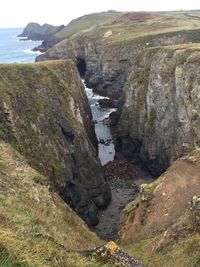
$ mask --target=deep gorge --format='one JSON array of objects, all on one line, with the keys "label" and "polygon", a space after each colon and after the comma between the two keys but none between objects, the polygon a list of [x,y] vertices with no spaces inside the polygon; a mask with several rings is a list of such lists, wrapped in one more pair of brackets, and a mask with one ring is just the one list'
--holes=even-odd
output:
[{"label": "deep gorge", "polygon": [[[198,267],[200,262],[199,252],[200,236],[200,136],[200,48],[199,43],[200,15],[199,11],[155,12],[117,12],[112,11],[87,15],[72,21],[68,26],[56,27],[54,32],[50,33],[38,49],[46,52],[36,58],[36,63],[0,65],[0,266],[3,259],[16,259],[25,264],[18,266],[68,266],[72,267],[115,266],[136,267],[166,267],[170,266],[183,267]],[[36,27],[53,29],[50,24]],[[28,24],[29,31],[32,24]]]}]

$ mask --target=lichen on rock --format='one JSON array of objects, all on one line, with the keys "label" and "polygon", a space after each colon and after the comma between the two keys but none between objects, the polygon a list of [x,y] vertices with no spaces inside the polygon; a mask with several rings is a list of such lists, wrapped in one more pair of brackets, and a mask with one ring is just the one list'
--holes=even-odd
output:
[{"label": "lichen on rock", "polygon": [[110,263],[116,265],[114,266],[129,267],[145,267],[141,264],[135,259],[119,248],[115,242],[111,241],[110,242],[100,247],[96,248],[93,250],[91,255],[95,258],[106,263]]}]

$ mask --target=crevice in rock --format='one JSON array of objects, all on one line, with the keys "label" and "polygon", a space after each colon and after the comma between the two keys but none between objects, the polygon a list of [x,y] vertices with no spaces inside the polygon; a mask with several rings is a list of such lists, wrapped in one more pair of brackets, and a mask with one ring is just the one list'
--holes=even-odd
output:
[{"label": "crevice in rock", "polygon": [[[115,137],[115,131],[114,126],[116,126],[120,116],[123,101],[118,102],[117,108],[113,109],[112,105],[109,104],[114,100],[107,97],[102,97],[91,89],[85,88],[93,116],[93,120],[95,124],[95,130],[97,138],[99,142],[99,157],[104,168],[105,176],[111,191],[112,197],[110,205],[105,210],[105,207],[99,207],[99,224],[90,228],[101,238],[108,241],[118,239],[118,234],[120,227],[120,220],[122,212],[126,205],[136,197],[139,191],[138,185],[142,183],[148,183],[152,181],[152,176],[142,168],[139,164],[137,165],[132,164],[126,160],[123,156],[117,153],[117,158],[115,151],[117,147],[113,140]],[[99,105],[104,99],[107,105]],[[127,142],[124,139],[121,145],[126,146]],[[131,149],[137,146],[137,144],[132,144]]]},{"label": "crevice in rock", "polygon": [[86,71],[87,69],[85,60],[83,58],[77,57],[76,60],[76,65],[78,69],[80,75],[82,79],[85,77]]}]

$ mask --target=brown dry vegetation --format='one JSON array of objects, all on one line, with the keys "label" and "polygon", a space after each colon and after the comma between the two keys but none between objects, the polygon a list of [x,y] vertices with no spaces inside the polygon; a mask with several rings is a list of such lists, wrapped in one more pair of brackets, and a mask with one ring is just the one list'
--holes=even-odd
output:
[{"label": "brown dry vegetation", "polygon": [[[162,266],[192,267],[193,266],[197,267],[200,262],[199,254],[200,248],[200,239],[193,213],[190,209],[190,203],[195,195],[199,196],[200,188],[200,153],[197,151],[186,157],[179,159],[173,163],[171,167],[157,180],[153,184],[141,186],[141,195],[124,209],[124,215],[121,230],[121,239],[128,252],[132,254],[140,260],[153,267]],[[195,249],[190,249],[193,245]]]}]

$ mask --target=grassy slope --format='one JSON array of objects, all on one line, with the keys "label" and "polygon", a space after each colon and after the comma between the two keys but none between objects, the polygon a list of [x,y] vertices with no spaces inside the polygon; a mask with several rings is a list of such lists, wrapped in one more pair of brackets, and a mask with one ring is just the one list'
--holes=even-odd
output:
[{"label": "grassy slope", "polygon": [[160,237],[154,238],[147,238],[135,239],[132,243],[127,245],[123,245],[126,251],[131,255],[133,255],[142,262],[147,264],[148,267],[161,267],[159,266],[168,267],[200,267],[200,234],[195,235],[177,244],[172,247],[168,248],[161,252],[152,253],[152,248],[158,241]]},{"label": "grassy slope", "polygon": [[[154,47],[155,40],[175,36],[181,37],[185,40],[184,43],[200,43],[200,11],[188,11],[180,12],[182,11],[170,12],[151,12],[153,13],[143,12],[114,13],[114,19],[112,13],[102,13],[81,17],[71,22],[63,31],[62,41],[47,51],[46,58],[56,58],[60,53],[62,56],[62,52],[68,45],[68,41],[75,40],[81,36],[88,37],[88,39],[96,41],[103,40],[105,45],[116,46],[125,46],[134,43],[141,43],[143,46]],[[112,35],[107,38],[104,38],[105,33],[112,30]],[[106,20],[101,20],[103,14],[107,14]],[[98,23],[98,27],[91,27],[97,25]],[[99,19],[95,19],[99,16]],[[62,31],[60,33],[62,36]]]},{"label": "grassy slope", "polygon": [[135,39],[147,36],[155,35],[164,33],[180,31],[185,30],[192,30],[200,28],[200,19],[192,18],[188,19],[188,17],[181,12],[173,13],[169,13],[165,13],[161,14],[157,13],[151,13],[150,12],[151,16],[145,18],[145,13],[140,13],[140,15],[137,13],[133,13],[130,16],[126,15],[122,15],[121,19],[116,20],[116,23],[107,24],[103,30],[108,30],[108,29],[113,31],[113,35],[109,41],[111,44],[125,42],[129,42]]},{"label": "grassy slope", "polygon": [[[56,193],[50,193],[47,184],[47,179],[29,166],[26,162],[26,160],[8,145],[0,141],[0,230],[0,266],[10,267],[19,266],[71,266],[69,267],[78,266],[102,266],[94,261],[87,261],[75,254],[69,254],[65,252],[47,237],[43,237],[40,235],[48,235],[60,243],[71,249],[88,249],[102,244],[95,234],[91,232],[83,222],[60,198]],[[25,265],[17,265],[16,259]]]},{"label": "grassy slope", "polygon": [[[157,180],[153,184],[145,186],[139,197],[128,205],[125,210],[126,221],[123,225],[121,234],[123,240],[121,244],[126,251],[150,267],[174,267],[196,267],[200,266],[200,234],[194,231],[193,225],[194,220],[189,210],[189,203],[192,199],[194,195],[198,195],[200,187],[199,182],[200,158],[200,151],[195,151],[186,157],[178,160]],[[166,211],[168,213],[166,217]]]},{"label": "grassy slope", "polygon": [[[123,43],[124,44],[129,43],[140,38],[166,33],[182,31],[200,29],[200,11],[188,11],[186,12],[166,12],[156,13],[138,12],[122,13],[121,15],[107,21],[103,24],[99,25],[98,30],[92,29],[85,34],[94,39],[102,38],[104,34],[108,31],[112,31],[113,34],[107,40],[108,44],[114,45]],[[83,34],[77,27],[76,34]],[[69,28],[67,26],[65,29]],[[148,38],[146,41],[148,42]]]},{"label": "grassy slope", "polygon": [[105,21],[113,19],[119,16],[122,13],[110,11],[108,12],[96,13],[88,15],[83,16],[79,18],[73,20],[62,30],[56,34],[56,37],[62,39],[71,37],[73,34],[86,30],[96,25],[98,25],[104,23],[105,23]]}]

